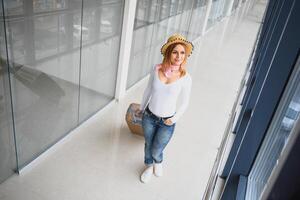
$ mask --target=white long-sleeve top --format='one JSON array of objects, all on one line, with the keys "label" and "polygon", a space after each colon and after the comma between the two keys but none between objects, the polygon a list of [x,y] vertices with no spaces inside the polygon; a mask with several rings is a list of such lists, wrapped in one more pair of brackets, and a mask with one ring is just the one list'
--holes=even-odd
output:
[{"label": "white long-sleeve top", "polygon": [[[187,73],[179,79],[171,83],[166,84],[162,82],[159,78],[157,64],[150,73],[150,77],[146,89],[145,89],[143,97],[140,108],[143,112],[148,104],[150,110],[157,116],[161,117],[165,117],[174,116],[170,118],[173,123],[176,123],[186,109],[189,103],[190,94],[192,82],[191,76]],[[177,109],[177,101],[180,96],[182,98],[179,105]]]}]

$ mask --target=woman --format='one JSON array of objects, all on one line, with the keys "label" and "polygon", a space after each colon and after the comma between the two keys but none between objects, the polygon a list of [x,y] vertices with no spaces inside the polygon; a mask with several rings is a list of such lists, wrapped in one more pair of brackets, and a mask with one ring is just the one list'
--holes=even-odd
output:
[{"label": "woman", "polygon": [[[143,113],[142,124],[145,140],[145,156],[144,161],[146,168],[141,176],[141,181],[144,183],[148,182],[154,173],[158,177],[162,176],[163,171],[162,167],[163,155],[163,151],[173,135],[175,124],[186,109],[188,105],[192,81],[191,76],[186,71],[185,66],[187,58],[192,53],[193,47],[192,43],[188,41],[180,34],[173,34],[161,48],[161,52],[164,57],[162,63],[155,66],[151,72],[149,81],[146,89],[144,93],[140,108],[137,112],[137,114]],[[176,108],[177,100],[180,96],[182,99],[181,103],[177,109]]]}]

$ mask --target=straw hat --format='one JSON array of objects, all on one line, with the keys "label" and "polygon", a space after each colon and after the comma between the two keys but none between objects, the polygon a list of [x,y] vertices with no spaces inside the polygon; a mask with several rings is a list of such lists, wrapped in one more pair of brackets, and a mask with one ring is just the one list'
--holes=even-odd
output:
[{"label": "straw hat", "polygon": [[162,53],[165,57],[165,53],[168,47],[172,44],[177,43],[181,43],[185,44],[187,48],[186,50],[187,52],[186,51],[187,56],[190,56],[193,50],[193,48],[194,48],[192,43],[186,40],[184,36],[181,35],[176,33],[176,34],[171,35],[168,39],[166,43],[161,47],[161,55]]}]

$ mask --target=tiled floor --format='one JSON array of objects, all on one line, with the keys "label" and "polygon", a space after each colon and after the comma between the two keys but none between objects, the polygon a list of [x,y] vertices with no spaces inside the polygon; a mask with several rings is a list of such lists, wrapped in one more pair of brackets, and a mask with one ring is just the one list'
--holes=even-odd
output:
[{"label": "tiled floor", "polygon": [[124,117],[128,105],[132,102],[140,102],[146,81],[130,91],[126,98],[118,103],[113,103],[87,121],[47,152],[26,168],[21,175],[15,175],[0,185],[0,200],[113,200],[179,200],[183,199],[194,200],[202,198],[226,124],[229,115],[259,27],[265,4],[260,3],[253,5],[244,5],[233,15],[215,26],[205,36],[198,40],[190,60],[188,69],[192,76],[193,82],[192,94],[189,107],[185,114],[178,122],[174,136],[165,151],[164,168],[164,176],[160,178],[155,177],[147,184],[142,184],[138,178],[143,168],[143,149],[144,145],[143,138],[131,134],[126,125]]}]

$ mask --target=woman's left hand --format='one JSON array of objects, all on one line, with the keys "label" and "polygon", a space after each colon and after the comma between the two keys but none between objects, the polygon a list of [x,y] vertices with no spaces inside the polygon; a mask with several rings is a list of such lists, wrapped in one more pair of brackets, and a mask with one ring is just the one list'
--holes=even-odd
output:
[{"label": "woman's left hand", "polygon": [[164,120],[164,123],[167,125],[171,126],[173,123],[171,120],[172,119],[168,119]]}]

